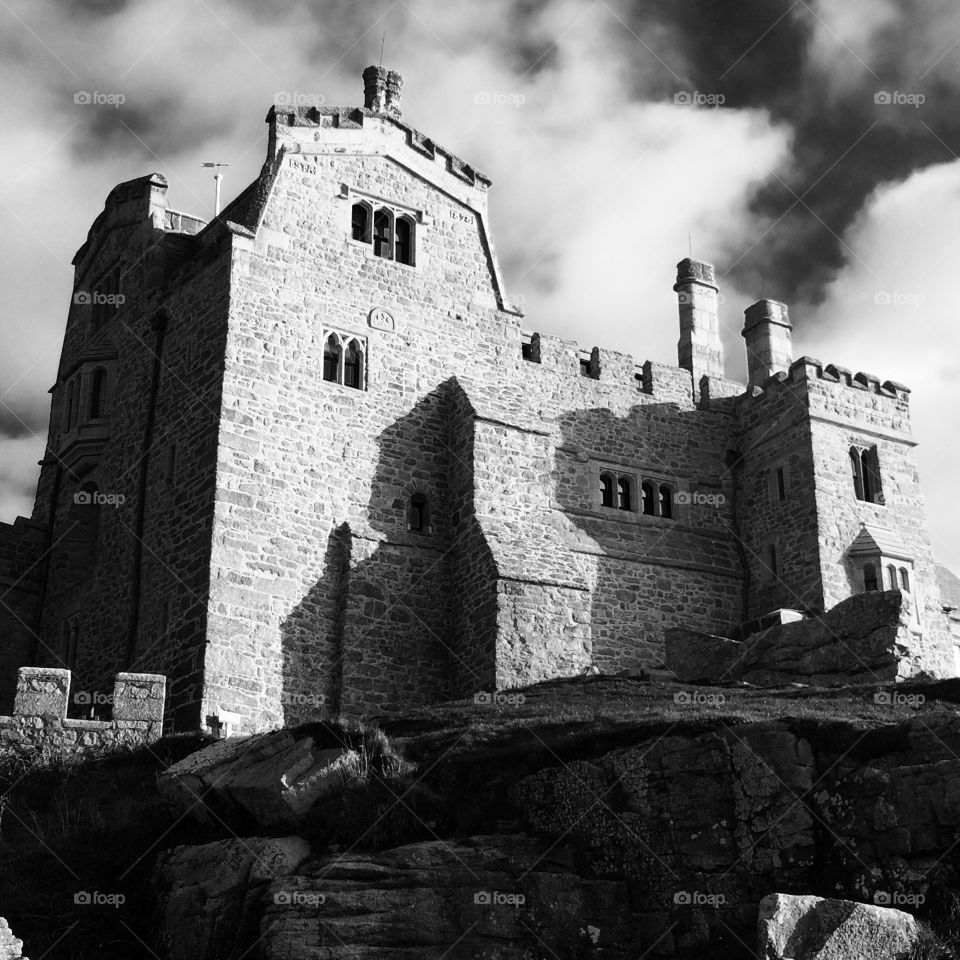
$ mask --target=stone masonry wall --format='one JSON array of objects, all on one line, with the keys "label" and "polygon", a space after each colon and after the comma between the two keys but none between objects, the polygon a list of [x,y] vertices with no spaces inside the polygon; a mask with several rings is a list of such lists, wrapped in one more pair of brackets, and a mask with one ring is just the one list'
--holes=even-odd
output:
[{"label": "stone masonry wall", "polygon": [[67,719],[67,711],[71,687],[71,671],[53,668],[21,667],[18,673],[16,698],[12,716],[0,716],[0,755],[43,760],[98,755],[119,749],[132,749],[151,744],[160,738],[163,728],[165,697],[165,677],[152,674],[121,673],[116,676],[111,699],[113,717],[108,721]]},{"label": "stone masonry wall", "polygon": [[16,684],[17,668],[30,661],[35,643],[36,622],[43,570],[41,558],[46,538],[43,526],[19,516],[13,524],[0,523],[0,638],[0,710],[12,710]]}]

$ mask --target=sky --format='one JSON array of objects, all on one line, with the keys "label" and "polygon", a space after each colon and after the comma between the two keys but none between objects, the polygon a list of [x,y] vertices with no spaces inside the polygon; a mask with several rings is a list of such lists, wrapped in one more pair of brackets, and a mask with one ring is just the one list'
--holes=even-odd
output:
[{"label": "sky", "polygon": [[526,312],[526,328],[665,362],[676,362],[675,264],[689,252],[717,266],[728,377],[745,379],[742,310],[762,295],[789,303],[795,352],[908,384],[935,554],[960,573],[960,516],[954,479],[960,474],[960,336],[953,292],[960,248],[960,5],[947,0],[331,0],[0,0],[0,118],[5,134],[0,143],[0,382],[0,521],[30,514],[73,277],[71,260],[113,184],[156,170],[168,176],[171,207],[209,218],[214,184],[202,161],[225,161],[225,202],[256,178],[266,153],[265,112],[277,100],[362,105],[362,68],[378,60],[403,74],[403,118],[490,176],[492,231],[509,296]]}]

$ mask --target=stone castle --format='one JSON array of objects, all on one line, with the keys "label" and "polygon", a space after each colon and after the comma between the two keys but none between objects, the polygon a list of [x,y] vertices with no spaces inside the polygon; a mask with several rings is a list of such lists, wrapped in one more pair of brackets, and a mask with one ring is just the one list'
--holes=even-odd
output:
[{"label": "stone castle", "polygon": [[245,732],[321,715],[374,713],[581,673],[652,669],[662,665],[664,631],[677,626],[730,637],[773,609],[818,614],[862,590],[900,589],[910,604],[912,670],[939,676],[955,673],[953,643],[940,598],[911,438],[907,387],[793,354],[787,306],[763,299],[744,312],[749,384],[724,378],[714,268],[689,258],[678,266],[679,362],[676,366],[528,332],[504,290],[488,225],[488,177],[400,119],[400,76],[373,66],[364,72],[364,107],[275,106],[268,112],[268,154],[260,176],[209,224],[167,207],[167,181],[157,173],[115,186],[74,259],[76,274],[33,515],[0,528],[2,675],[8,697],[21,665],[70,669],[78,689],[110,690],[118,671],[149,671],[167,676],[167,725],[184,730],[215,723]]}]

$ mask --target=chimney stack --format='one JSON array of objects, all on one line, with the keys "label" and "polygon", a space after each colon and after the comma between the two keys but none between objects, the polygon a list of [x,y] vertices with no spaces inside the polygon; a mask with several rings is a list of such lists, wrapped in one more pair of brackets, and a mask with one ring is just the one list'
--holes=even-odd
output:
[{"label": "chimney stack", "polygon": [[364,83],[364,108],[375,113],[387,114],[398,119],[401,114],[400,105],[402,85],[402,76],[395,71],[389,70],[383,67],[371,65],[364,70],[362,75]]},{"label": "chimney stack", "polygon": [[748,386],[760,385],[773,374],[787,371],[792,362],[792,326],[789,320],[787,305],[774,300],[762,299],[747,308],[744,315],[745,319],[742,335],[746,342],[748,369]]},{"label": "chimney stack", "polygon": [[692,373],[695,396],[699,395],[700,380],[704,376],[723,377],[723,354],[719,331],[718,298],[714,265],[687,258],[677,264],[677,281],[673,288],[678,294],[680,333],[678,344],[678,364]]}]

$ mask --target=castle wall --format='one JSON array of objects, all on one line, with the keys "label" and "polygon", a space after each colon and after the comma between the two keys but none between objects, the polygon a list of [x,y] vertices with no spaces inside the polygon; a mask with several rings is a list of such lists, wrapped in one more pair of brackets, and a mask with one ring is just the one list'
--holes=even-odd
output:
[{"label": "castle wall", "polygon": [[40,559],[46,542],[45,530],[43,526],[19,516],[13,524],[0,523],[0,639],[0,711],[12,710],[18,668],[30,661],[35,644],[37,615],[42,582],[43,567]]},{"label": "castle wall", "polygon": [[[105,271],[120,263],[122,304],[103,323],[94,324],[91,305],[74,296],[53,400],[47,456],[38,490],[35,518],[54,522],[39,659],[40,665],[59,666],[72,662],[75,688],[91,694],[108,694],[115,673],[130,666],[169,674],[171,707],[181,727],[198,725],[200,651],[205,631],[210,518],[229,265],[225,248],[206,248],[171,287],[171,265],[166,253],[164,183],[147,178],[116,188],[77,258],[77,292],[86,295]],[[90,417],[93,371],[100,366],[109,372],[104,417]],[[69,427],[66,410],[71,389],[80,389],[75,423]],[[94,488],[103,502],[78,502]]]}]

